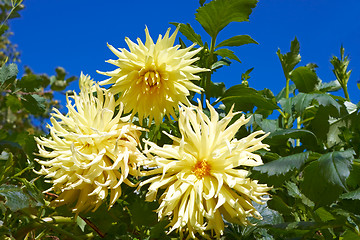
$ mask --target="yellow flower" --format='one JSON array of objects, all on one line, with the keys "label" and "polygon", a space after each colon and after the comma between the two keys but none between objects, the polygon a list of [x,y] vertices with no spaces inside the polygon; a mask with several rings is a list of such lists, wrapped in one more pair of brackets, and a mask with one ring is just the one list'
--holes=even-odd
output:
[{"label": "yellow flower", "polygon": [[[141,129],[133,124],[128,123],[129,117],[121,118],[122,104],[116,113],[114,96],[94,83],[89,76],[81,75],[79,82],[81,91],[79,95],[67,96],[68,115],[64,115],[55,108],[51,120],[52,126],[47,126],[50,130],[51,138],[36,138],[39,150],[38,156],[51,160],[36,160],[43,166],[38,173],[46,176],[53,185],[48,191],[53,191],[60,194],[54,202],[55,206],[77,202],[73,210],[77,213],[90,210],[95,211],[106,198],[110,190],[110,207],[121,195],[121,182],[134,186],[127,178],[129,174],[138,177],[138,166],[144,158],[137,148]],[[93,90],[96,90],[97,98],[93,94]],[[70,99],[74,99],[74,105]]]},{"label": "yellow flower", "polygon": [[173,141],[173,145],[166,145],[160,147],[150,141],[146,143],[151,147],[146,150],[148,156],[154,160],[147,175],[155,175],[141,183],[141,186],[150,183],[146,201],[155,201],[158,189],[165,189],[160,198],[160,205],[157,211],[160,220],[165,216],[170,216],[170,231],[178,230],[182,238],[185,231],[189,233],[187,238],[196,238],[196,232],[204,237],[209,238],[208,230],[218,238],[223,234],[224,226],[223,218],[227,221],[243,225],[250,224],[247,217],[262,218],[260,214],[254,207],[252,201],[263,205],[267,199],[266,195],[271,188],[264,184],[260,184],[255,180],[247,178],[248,172],[246,168],[263,164],[261,157],[251,152],[262,148],[267,149],[268,145],[261,142],[267,135],[262,131],[255,132],[237,141],[234,137],[239,128],[248,122],[249,118],[245,119],[244,115],[229,126],[230,121],[238,113],[232,113],[232,109],[224,118],[219,121],[219,115],[209,103],[206,104],[210,110],[210,119],[203,111],[200,102],[198,107],[188,107],[184,106],[180,107],[179,127],[182,137],[180,138],[167,134]]},{"label": "yellow flower", "polygon": [[149,124],[153,118],[158,125],[163,119],[164,115],[175,116],[174,109],[178,108],[179,103],[190,105],[187,98],[190,94],[189,90],[199,93],[203,90],[189,80],[198,80],[201,78],[194,74],[208,70],[192,66],[191,65],[199,59],[194,57],[202,48],[190,52],[194,45],[184,49],[179,49],[180,45],[173,46],[179,28],[169,37],[170,27],[167,31],[164,37],[160,36],[155,44],[150,36],[147,28],[145,28],[146,39],[145,46],[140,39],[137,39],[138,45],[127,38],[125,40],[130,50],[122,49],[119,51],[112,46],[108,45],[110,49],[119,59],[113,60],[106,61],[118,67],[115,71],[106,72],[97,72],[112,77],[99,83],[100,85],[113,84],[110,91],[115,94],[120,93],[119,101],[124,103],[124,113],[131,112],[133,117],[137,112],[141,124],[143,119],[149,116]]}]

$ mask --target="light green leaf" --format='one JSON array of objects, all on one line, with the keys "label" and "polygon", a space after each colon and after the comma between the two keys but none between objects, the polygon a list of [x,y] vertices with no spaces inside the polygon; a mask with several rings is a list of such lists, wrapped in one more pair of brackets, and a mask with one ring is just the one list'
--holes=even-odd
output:
[{"label": "light green leaf", "polygon": [[356,200],[360,200],[360,188],[358,189],[357,189],[353,191],[345,193],[340,196],[341,199],[347,199]]},{"label": "light green leaf", "polygon": [[290,75],[291,79],[295,84],[297,89],[301,92],[308,93],[314,91],[319,83],[319,79],[314,71],[307,67],[299,67],[292,71]]},{"label": "light green leaf", "polygon": [[189,40],[194,43],[196,43],[201,46],[203,46],[203,43],[200,35],[195,33],[194,29],[193,29],[189,23],[185,24],[181,23],[172,22],[169,24],[172,24],[176,26],[180,25],[180,27],[179,31]]},{"label": "light green leaf", "polygon": [[218,61],[212,64],[211,69],[211,70],[215,70],[223,66],[230,66],[231,62],[232,61],[227,60],[229,59],[223,58]]},{"label": "light green leaf", "polygon": [[303,113],[306,108],[310,106],[313,100],[317,101],[319,105],[324,106],[332,106],[336,108],[339,113],[340,111],[341,105],[333,98],[329,95],[320,93],[321,94],[313,93],[300,93],[292,99],[295,106],[295,110],[300,113]]},{"label": "light green leaf", "polygon": [[239,46],[252,43],[257,44],[259,43],[257,42],[248,35],[238,35],[225,40],[218,44],[215,48],[218,48],[226,46]]},{"label": "light green leaf", "polygon": [[2,84],[6,82],[9,84],[10,84],[15,81],[16,77],[18,73],[18,69],[16,64],[12,63],[8,65],[3,65],[0,69],[0,84]]},{"label": "light green leaf", "polygon": [[319,91],[324,92],[333,92],[337,91],[341,89],[341,86],[337,80],[333,80],[335,81],[326,82],[322,82],[319,87]]},{"label": "light green leaf", "polygon": [[231,22],[239,22],[248,21],[249,16],[252,12],[252,9],[256,6],[257,0],[214,0],[197,9],[196,19],[202,26],[205,30],[212,38],[216,38],[219,32]]}]

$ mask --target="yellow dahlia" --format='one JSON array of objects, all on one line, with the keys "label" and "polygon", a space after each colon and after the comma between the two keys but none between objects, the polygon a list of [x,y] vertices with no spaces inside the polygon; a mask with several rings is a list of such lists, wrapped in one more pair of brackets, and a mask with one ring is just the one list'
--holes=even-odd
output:
[{"label": "yellow dahlia", "polygon": [[147,28],[145,28],[146,40],[144,45],[140,39],[137,39],[138,44],[134,43],[128,38],[125,39],[130,51],[123,49],[116,50],[113,46],[107,45],[110,49],[119,59],[113,60],[106,61],[118,67],[113,71],[100,73],[110,77],[110,78],[99,83],[101,85],[112,84],[110,91],[115,94],[120,94],[119,101],[124,102],[124,109],[125,113],[132,112],[132,116],[137,113],[141,124],[143,119],[149,116],[149,123],[154,119],[157,124],[161,122],[165,114],[169,116],[175,116],[174,109],[178,108],[179,103],[190,105],[187,98],[190,94],[189,90],[199,93],[203,90],[189,80],[198,80],[201,78],[194,74],[207,70],[202,68],[196,67],[191,65],[199,59],[194,57],[202,48],[190,52],[194,45],[184,49],[179,49],[180,45],[173,46],[179,28],[169,37],[170,27],[167,31],[164,37],[160,36],[155,44],[150,36]]},{"label": "yellow dahlia", "polygon": [[[196,238],[196,233],[207,238],[214,235],[218,238],[224,233],[224,220],[243,225],[250,224],[248,217],[262,218],[260,214],[253,206],[253,202],[263,204],[268,200],[267,193],[271,188],[264,184],[259,184],[258,181],[247,178],[248,172],[246,168],[263,164],[261,157],[252,152],[262,148],[267,149],[268,145],[261,142],[267,135],[262,131],[257,131],[237,141],[234,137],[239,128],[250,120],[243,115],[231,125],[228,124],[237,113],[229,112],[226,117],[219,121],[219,115],[211,105],[207,103],[210,113],[210,119],[203,111],[200,102],[198,107],[192,107],[180,106],[179,127],[182,137],[180,138],[167,134],[173,141],[173,145],[166,145],[160,147],[151,142],[146,142],[148,146],[145,150],[149,158],[153,160],[152,169],[147,174],[155,175],[141,183],[142,186],[151,182],[147,194],[147,201],[155,201],[158,189],[165,189],[160,198],[160,205],[157,211],[159,220],[166,216],[170,216],[170,232],[177,229],[182,237],[187,233],[187,238]],[[210,229],[210,234],[206,231]]]},{"label": "yellow dahlia", "polygon": [[[72,211],[77,213],[90,210],[95,211],[106,198],[110,190],[110,207],[114,204],[121,194],[121,182],[134,186],[127,178],[129,174],[134,176],[138,176],[138,166],[144,158],[137,148],[141,129],[128,121],[129,117],[122,117],[122,104],[117,112],[114,96],[106,90],[101,88],[88,77],[81,74],[79,85],[81,90],[79,95],[67,96],[68,115],[64,115],[55,108],[51,120],[52,126],[47,126],[50,130],[51,138],[36,138],[39,151],[38,156],[49,160],[36,159],[42,166],[41,170],[37,172],[48,177],[53,185],[48,191],[59,193],[59,197],[53,201],[55,206],[77,202]],[[70,99],[74,99],[74,105]]]}]

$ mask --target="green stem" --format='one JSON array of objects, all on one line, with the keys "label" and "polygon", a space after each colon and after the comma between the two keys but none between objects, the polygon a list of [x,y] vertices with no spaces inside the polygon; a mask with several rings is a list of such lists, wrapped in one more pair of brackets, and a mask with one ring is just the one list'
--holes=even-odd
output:
[{"label": "green stem", "polygon": [[[299,117],[301,116],[297,117],[297,129],[301,129],[301,117]],[[299,148],[300,144],[300,139],[296,139],[296,146],[298,146]]]},{"label": "green stem", "polygon": [[13,6],[12,7],[11,11],[10,12],[0,26],[0,30],[3,26],[7,21],[13,12],[22,2],[21,0],[20,2]]},{"label": "green stem", "polygon": [[[216,37],[218,36],[214,36],[211,40],[210,50],[208,60],[207,68],[210,69],[210,68],[213,63],[213,56],[215,48],[216,41]],[[206,93],[209,92],[210,88],[211,80],[211,76],[212,72],[210,71],[206,73],[205,82],[205,91]],[[210,99],[206,94],[206,100],[210,101]],[[206,104],[203,105],[206,106]]]},{"label": "green stem", "polygon": [[345,97],[347,101],[350,101],[349,94],[348,93],[347,84],[345,84],[342,86],[344,93]]},{"label": "green stem", "polygon": [[290,78],[286,76],[286,93],[285,91],[286,95],[287,100],[289,97],[289,88]]}]

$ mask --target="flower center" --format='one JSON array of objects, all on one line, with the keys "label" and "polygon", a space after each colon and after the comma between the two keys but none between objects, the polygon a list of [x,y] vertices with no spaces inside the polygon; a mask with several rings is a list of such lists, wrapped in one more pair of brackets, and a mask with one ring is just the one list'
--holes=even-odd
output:
[{"label": "flower center", "polygon": [[196,176],[196,177],[200,179],[201,178],[207,175],[209,175],[210,169],[211,169],[209,164],[204,160],[200,160],[202,161],[197,161],[197,162],[194,166],[192,170],[192,171]]},{"label": "flower center", "polygon": [[161,76],[158,71],[154,70],[149,70],[151,71],[146,71],[145,73],[141,75],[139,80],[137,83],[143,82],[144,83],[143,87],[146,92],[152,92],[153,89],[157,87],[157,88],[160,87],[161,77]]}]

